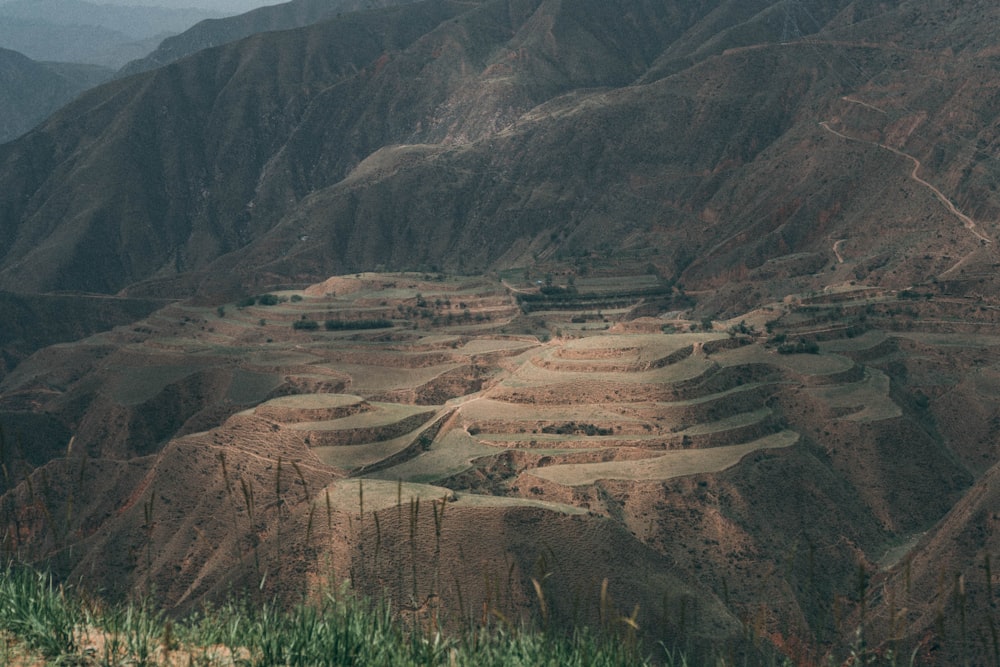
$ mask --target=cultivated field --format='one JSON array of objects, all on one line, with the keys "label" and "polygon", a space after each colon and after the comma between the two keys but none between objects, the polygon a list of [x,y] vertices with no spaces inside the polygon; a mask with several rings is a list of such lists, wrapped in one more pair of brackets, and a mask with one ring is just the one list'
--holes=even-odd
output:
[{"label": "cultivated field", "polygon": [[[7,470],[33,480],[13,489],[4,507],[45,507],[11,517],[12,552],[33,558],[61,552],[103,524],[111,542],[142,542],[129,563],[108,566],[108,581],[159,588],[181,608],[236,580],[278,593],[286,576],[350,578],[359,590],[376,593],[389,586],[415,619],[468,612],[469,597],[512,617],[538,615],[536,587],[550,576],[564,594],[597,586],[608,570],[619,589],[644,601],[643,624],[679,629],[682,617],[709,637],[712,627],[735,629],[761,598],[776,601],[760,632],[799,622],[834,632],[830,609],[811,605],[791,587],[808,568],[786,545],[827,539],[828,530],[785,521],[812,512],[849,537],[822,546],[831,568],[812,578],[832,597],[852,585],[860,553],[865,567],[888,576],[923,547],[912,540],[946,509],[936,488],[960,488],[967,470],[987,470],[996,439],[984,423],[1000,396],[999,339],[988,326],[963,324],[955,333],[921,330],[907,309],[928,308],[940,316],[955,304],[862,290],[796,295],[745,316],[714,320],[681,310],[652,312],[645,299],[665,299],[656,280],[600,276],[543,295],[536,280],[464,278],[419,274],[357,274],[303,289],[277,291],[214,307],[174,304],[139,324],[37,354],[4,379],[1,397],[8,409],[32,409],[31,429],[18,433],[16,448],[58,454],[43,474],[7,456]],[[123,505],[83,504],[88,467],[105,475],[95,496],[127,498]],[[596,557],[559,570],[562,543]],[[710,610],[694,622],[686,605],[696,598]],[[72,438],[48,414],[76,424]],[[507,583],[484,580],[480,561]],[[90,556],[66,568],[99,568]],[[977,422],[956,417],[955,405],[975,414]],[[637,589],[628,578],[659,583]],[[99,453],[78,463],[78,452]],[[668,622],[656,614],[666,603]],[[450,567],[455,582],[440,579]]]}]

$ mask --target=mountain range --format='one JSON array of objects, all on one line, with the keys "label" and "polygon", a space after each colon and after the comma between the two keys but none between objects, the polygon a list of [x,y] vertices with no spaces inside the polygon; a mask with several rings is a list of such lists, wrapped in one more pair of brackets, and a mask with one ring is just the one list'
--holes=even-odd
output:
[{"label": "mountain range", "polygon": [[[662,593],[658,641],[719,636],[749,656],[748,634],[804,664],[847,647],[866,630],[880,656],[904,644],[929,665],[994,660],[997,446],[998,147],[996,6],[983,0],[434,0],[326,5],[297,1],[199,25],[72,101],[0,151],[0,289],[12,304],[68,303],[106,313],[76,328],[45,332],[49,307],[19,308],[18,335],[8,335],[0,402],[5,430],[32,434],[4,463],[24,479],[4,482],[3,509],[18,526],[18,547],[73,577],[88,571],[122,595],[155,582],[178,611],[271,572],[269,592],[317,573],[326,554],[367,593],[404,585],[394,567],[417,560],[416,526],[444,542],[421,542],[423,564],[473,542],[477,520],[499,537],[475,556],[508,573],[506,614],[532,606],[533,531],[595,558],[564,557],[558,599],[569,600],[602,571],[614,571],[612,586],[651,613]],[[670,451],[750,452],[731,467],[659,478],[645,462],[653,436]],[[455,594],[492,595],[467,557],[453,557]],[[63,482],[44,507],[67,519],[60,529],[31,498],[43,474]],[[405,538],[403,483],[426,507]],[[377,421],[345,436],[327,423],[363,414]],[[341,333],[345,321],[388,324],[388,332]],[[413,589],[444,590],[436,575],[413,572]],[[239,534],[212,519],[223,506],[239,514]],[[412,614],[433,613],[435,594],[410,601]],[[368,446],[360,468],[337,452]],[[444,531],[442,489],[457,494]],[[421,418],[423,426],[396,451],[389,447]],[[70,344],[46,346],[117,325],[118,329]]]},{"label": "mountain range", "polygon": [[64,104],[83,91],[107,80],[112,76],[113,71],[93,66],[51,63],[40,63],[14,51],[0,49],[0,79],[3,83],[3,93],[0,97],[0,142],[8,141],[26,132]]},{"label": "mountain range", "polygon": [[35,60],[80,63],[117,69],[129,61],[145,56],[166,36],[182,32],[202,20],[224,16],[221,12],[192,8],[185,9],[99,4],[78,0],[10,0],[0,4],[0,47],[17,51]]},{"label": "mountain range", "polygon": [[[876,48],[853,36],[859,24],[886,33],[903,9],[873,21],[853,8],[811,7],[795,25],[824,27],[823,36],[779,44],[785,17],[768,3],[691,7],[636,4],[620,11],[639,34],[614,33],[620,8],[433,2],[350,15],[287,32],[260,35],[206,51],[141,77],[131,77],[91,92],[0,153],[5,189],[0,287],[41,290],[74,288],[113,292],[145,282],[189,294],[214,266],[247,265],[265,281],[299,279],[380,265],[408,268],[436,264],[452,269],[509,266],[542,251],[571,257],[618,236],[644,248],[665,233],[671,238],[662,269],[691,285],[711,283],[721,265],[771,273],[821,261],[837,238],[850,237],[872,255],[880,283],[902,285],[913,276],[896,262],[906,254],[930,255],[925,273],[949,268],[921,235],[879,241],[868,224],[859,236],[845,231],[875,215],[889,226],[943,227],[961,248],[979,243],[937,205],[915,220],[912,197],[896,196],[857,197],[853,193],[883,186],[890,170],[904,186],[912,183],[892,152],[838,137],[832,130],[849,129],[865,139],[898,134],[899,147],[937,170],[972,216],[989,219],[996,204],[978,172],[991,170],[991,161],[978,152],[994,139],[982,125],[940,127],[953,114],[989,114],[989,77],[973,33],[960,53],[918,51],[892,41]],[[918,64],[967,84],[946,90],[938,79],[912,74]],[[911,107],[912,99],[939,101],[934,114]],[[850,153],[861,154],[856,170],[837,169]],[[443,192],[444,209],[419,192]],[[903,100],[890,92],[904,82],[911,92]],[[400,196],[428,202],[423,206],[400,205]],[[29,177],[19,164],[37,165]]]}]

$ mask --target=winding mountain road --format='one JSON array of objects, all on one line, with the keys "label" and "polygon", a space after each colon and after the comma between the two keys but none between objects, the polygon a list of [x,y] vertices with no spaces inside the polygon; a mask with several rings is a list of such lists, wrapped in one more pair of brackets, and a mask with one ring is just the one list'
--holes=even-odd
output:
[{"label": "winding mountain road", "polygon": [[838,239],[833,243],[832,249],[836,257],[838,263],[844,263],[844,259],[839,249],[839,247],[848,239]]},{"label": "winding mountain road", "polygon": [[818,124],[829,132],[843,139],[876,146],[908,159],[913,162],[913,168],[910,174],[911,178],[931,191],[940,202],[955,216],[960,219],[967,230],[983,242],[989,244],[994,243],[991,239],[980,232],[975,221],[958,209],[951,200],[942,193],[937,187],[920,177],[919,172],[922,166],[919,159],[888,145],[878,142],[861,139],[846,135],[830,127],[827,121],[822,121]]}]

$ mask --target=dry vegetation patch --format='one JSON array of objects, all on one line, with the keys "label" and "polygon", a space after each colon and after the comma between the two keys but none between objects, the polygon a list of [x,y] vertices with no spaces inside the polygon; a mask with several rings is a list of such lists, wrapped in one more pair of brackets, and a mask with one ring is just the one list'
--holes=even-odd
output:
[{"label": "dry vegetation patch", "polygon": [[354,445],[392,439],[412,431],[428,421],[436,412],[423,406],[372,402],[370,410],[360,411],[339,419],[325,421],[299,422],[287,425],[289,430],[307,433],[307,442],[313,446],[331,446]]},{"label": "dry vegetation patch", "polygon": [[783,431],[745,444],[701,449],[674,451],[659,456],[637,460],[602,463],[558,465],[533,470],[530,474],[566,486],[586,486],[603,479],[635,480],[639,481],[671,479],[677,477],[718,472],[737,464],[746,455],[757,450],[789,447],[797,443],[800,435],[793,431]]},{"label": "dry vegetation patch", "polygon": [[345,471],[349,471],[353,474],[361,474],[364,469],[391,458],[400,454],[409,448],[424,428],[423,427],[397,437],[375,442],[353,445],[320,445],[312,447],[312,451],[323,463]]},{"label": "dry vegetation patch", "polygon": [[341,419],[357,413],[371,410],[375,408],[367,403],[359,396],[347,394],[305,394],[274,398],[254,408],[254,413],[263,418],[285,423],[309,422]]},{"label": "dry vegetation patch", "polygon": [[428,501],[454,500],[455,495],[451,489],[427,484],[384,480],[369,478],[338,480],[320,491],[315,498],[316,504],[320,506],[326,503],[327,495],[333,508],[342,513],[356,514],[409,505],[414,500]]},{"label": "dry vegetation patch", "polygon": [[395,390],[408,390],[428,383],[440,376],[461,367],[459,363],[451,363],[413,368],[376,365],[365,365],[354,363],[337,363],[331,367],[351,377],[351,390],[361,395],[372,396]]},{"label": "dry vegetation patch", "polygon": [[473,468],[472,460],[485,456],[490,456],[498,453],[498,449],[481,443],[473,438],[463,429],[453,429],[436,438],[428,449],[410,460],[371,475],[370,477],[387,480],[400,480],[426,483],[445,479]]},{"label": "dry vegetation patch", "polygon": [[721,352],[712,356],[718,363],[728,366],[736,366],[759,363],[772,365],[800,375],[809,376],[829,376],[851,370],[855,364],[850,358],[835,354],[780,354],[765,349],[758,345],[746,345]]},{"label": "dry vegetation patch", "polygon": [[[838,574],[846,582],[857,563],[844,564],[841,551],[873,559],[941,512],[927,508],[933,487],[960,488],[966,477],[941,454],[934,430],[972,442],[952,449],[975,470],[988,468],[1000,364],[994,358],[1000,337],[971,333],[952,335],[829,328],[814,354],[779,354],[762,333],[664,333],[653,316],[611,332],[556,329],[582,311],[554,310],[547,322],[521,317],[533,336],[507,322],[448,322],[445,313],[514,301],[499,285],[404,276],[366,274],[308,292],[282,292],[289,302],[219,315],[208,309],[170,312],[142,331],[113,331],[89,347],[61,348],[27,361],[3,385],[8,406],[45,404],[58,416],[63,406],[83,405],[93,387],[113,387],[105,412],[86,416],[76,447],[127,453],[127,438],[164,426],[156,420],[174,410],[185,427],[144,462],[145,480],[123,478],[129,507],[90,503],[75,530],[47,531],[42,471],[33,472],[35,503],[16,534],[37,553],[105,525],[122,545],[149,539],[183,557],[179,575],[152,549],[153,577],[176,599],[192,600],[228,577],[225,560],[237,554],[242,579],[252,579],[255,559],[275,567],[267,576],[317,575],[324,558],[339,562],[337,574],[376,588],[413,559],[403,515],[420,503],[497,528],[495,556],[506,551],[511,534],[537,543],[536,526],[552,524],[552,515],[587,522],[573,528],[593,532],[592,519],[628,526],[630,545],[690,566],[689,576],[725,598],[724,582],[748,581],[739,601],[780,594],[795,598],[794,577],[781,574],[781,551],[797,532],[776,533],[770,519],[818,512],[834,515],[851,545],[837,544]],[[373,308],[401,315],[392,331],[301,333],[280,320],[293,312],[347,319],[365,316]],[[826,327],[825,309],[849,303],[831,296],[781,316],[771,338],[791,327]],[[385,532],[369,544],[372,514],[401,521],[395,547]],[[799,602],[784,602],[761,627],[806,618]],[[64,503],[71,473],[52,465],[45,471],[61,490],[47,497]],[[528,560],[515,598],[522,612],[533,600]],[[411,613],[420,615],[438,604],[427,589]],[[436,526],[424,535],[469,534],[470,527]],[[156,520],[143,522],[142,511],[156,492]],[[568,536],[545,527],[545,536],[564,543]],[[978,369],[972,374],[950,362],[955,358]],[[983,427],[975,431],[962,423],[968,414]],[[378,565],[370,560],[375,543],[382,549]],[[443,568],[453,557],[431,552]],[[966,403],[961,418],[944,412]],[[239,534],[224,534],[235,516]],[[53,502],[50,517],[67,512]],[[671,312],[669,322],[691,325]],[[191,416],[209,398],[216,403]],[[226,464],[229,483],[217,478]]]},{"label": "dry vegetation patch", "polygon": [[855,383],[812,388],[808,390],[839,413],[838,419],[861,422],[868,422],[896,418],[902,414],[902,409],[890,398],[890,380],[884,373],[876,369],[866,369],[866,378]]}]

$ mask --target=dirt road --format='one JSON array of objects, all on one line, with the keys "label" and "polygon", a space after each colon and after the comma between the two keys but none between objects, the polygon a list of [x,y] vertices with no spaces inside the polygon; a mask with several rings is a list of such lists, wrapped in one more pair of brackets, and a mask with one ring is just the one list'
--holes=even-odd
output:
[{"label": "dirt road", "polygon": [[822,121],[818,124],[829,132],[843,139],[876,146],[908,159],[913,163],[913,168],[910,174],[911,178],[931,191],[935,196],[953,215],[961,220],[966,229],[979,239],[985,243],[991,244],[992,240],[977,229],[977,224],[970,217],[958,210],[954,203],[940,191],[937,187],[920,177],[919,172],[922,166],[920,160],[893,147],[877,142],[860,139],[846,135],[830,127],[827,121]]}]

